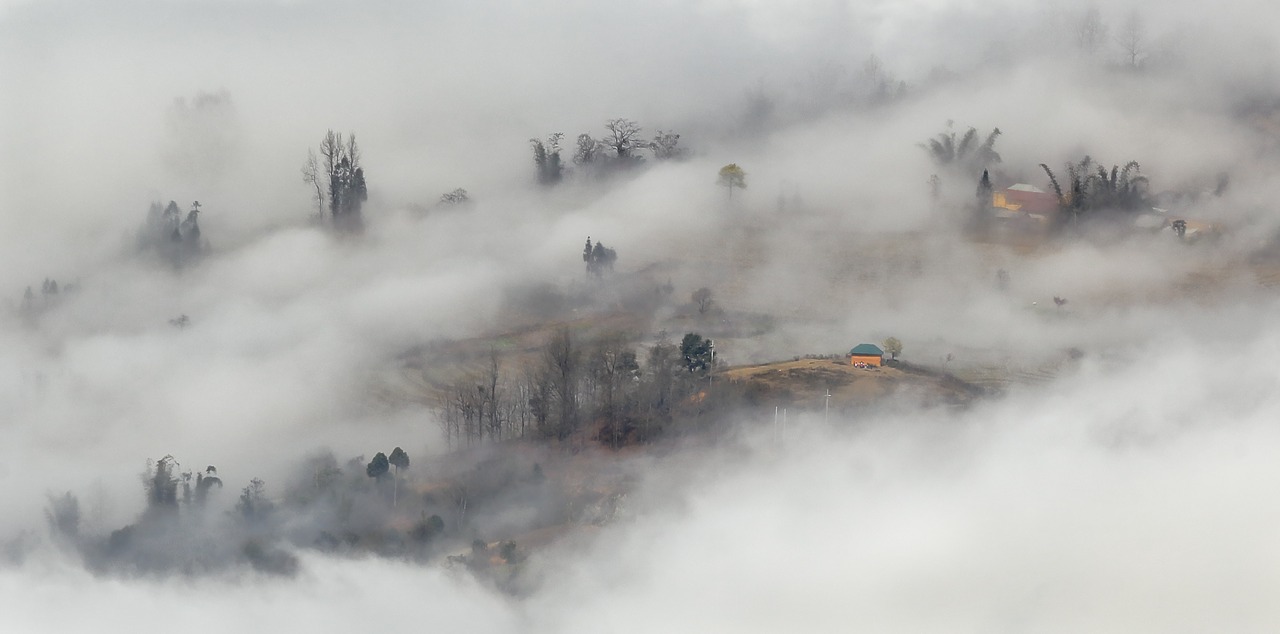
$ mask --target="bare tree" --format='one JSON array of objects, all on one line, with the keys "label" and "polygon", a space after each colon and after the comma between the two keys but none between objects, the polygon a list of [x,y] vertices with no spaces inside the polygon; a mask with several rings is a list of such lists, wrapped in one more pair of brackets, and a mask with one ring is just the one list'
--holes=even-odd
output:
[{"label": "bare tree", "polygon": [[605,125],[608,134],[602,142],[614,152],[615,159],[628,160],[634,158],[633,152],[639,145],[639,135],[642,128],[634,121],[622,118],[608,120]]},{"label": "bare tree", "polygon": [[579,352],[574,344],[569,329],[565,326],[555,333],[544,354],[544,364],[550,379],[550,394],[556,405],[557,420],[554,426],[556,437],[561,440],[568,439],[578,428],[578,390]]},{"label": "bare tree", "polygon": [[1077,46],[1085,53],[1091,55],[1096,54],[1106,40],[1107,28],[1102,20],[1101,15],[1097,7],[1089,7],[1081,18],[1076,31],[1076,38]]},{"label": "bare tree", "polygon": [[593,165],[598,161],[600,154],[601,142],[596,140],[588,134],[584,133],[577,137],[575,153],[573,158],[574,164],[582,166],[588,166]]},{"label": "bare tree", "polygon": [[648,351],[644,369],[646,379],[642,388],[641,423],[638,427],[638,439],[643,442],[656,435],[671,418],[673,409],[678,397],[677,383],[682,375],[679,371],[681,360],[679,348],[667,340],[664,333],[660,338]]},{"label": "bare tree", "polygon": [[699,314],[704,314],[710,309],[713,304],[713,298],[712,291],[706,287],[702,287],[693,292],[691,298],[693,302],[697,305]]},{"label": "bare tree", "polygon": [[501,392],[499,388],[499,371],[498,354],[496,349],[491,348],[488,366],[484,377],[485,383],[482,395],[488,404],[485,425],[491,441],[501,441],[502,419],[500,413]]},{"label": "bare tree", "polygon": [[[363,168],[361,164],[361,153],[353,133],[344,141],[342,134],[329,130],[321,141],[319,153],[323,159],[320,165],[324,170],[323,176],[316,174],[316,180],[327,178],[327,194],[330,217],[335,227],[343,230],[356,231],[362,228],[361,208],[367,197],[367,187]],[[304,165],[304,180],[308,179],[307,170],[311,161]]]},{"label": "bare tree", "polygon": [[596,342],[591,357],[591,374],[599,390],[597,414],[605,423],[611,446],[617,450],[623,439],[625,430],[635,381],[640,375],[635,353],[620,334],[606,335]]},{"label": "bare tree", "polygon": [[315,200],[317,207],[317,218],[323,218],[324,214],[325,195],[323,181],[325,180],[321,174],[319,161],[314,150],[308,150],[308,157],[302,168],[303,181],[308,184],[312,185],[315,191]]},{"label": "bare tree", "polygon": [[1126,65],[1133,69],[1139,68],[1146,55],[1145,26],[1139,13],[1135,9],[1127,17],[1116,39],[1123,53]]}]

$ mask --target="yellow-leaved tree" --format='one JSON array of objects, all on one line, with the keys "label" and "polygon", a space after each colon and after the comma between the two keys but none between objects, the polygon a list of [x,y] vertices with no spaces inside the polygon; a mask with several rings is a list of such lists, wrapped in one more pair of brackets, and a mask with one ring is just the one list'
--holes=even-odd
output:
[{"label": "yellow-leaved tree", "polygon": [[721,168],[718,175],[718,184],[727,188],[730,201],[734,188],[742,189],[746,189],[745,173],[743,169],[735,163],[731,163]]}]

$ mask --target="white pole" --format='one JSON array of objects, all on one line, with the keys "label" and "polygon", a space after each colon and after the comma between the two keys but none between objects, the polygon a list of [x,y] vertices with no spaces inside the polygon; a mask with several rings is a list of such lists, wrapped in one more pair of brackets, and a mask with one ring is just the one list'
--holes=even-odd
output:
[{"label": "white pole", "polygon": [[708,369],[708,389],[710,389],[712,381],[712,374],[714,370],[715,353],[714,344],[714,340],[709,340],[710,356],[710,366]]}]

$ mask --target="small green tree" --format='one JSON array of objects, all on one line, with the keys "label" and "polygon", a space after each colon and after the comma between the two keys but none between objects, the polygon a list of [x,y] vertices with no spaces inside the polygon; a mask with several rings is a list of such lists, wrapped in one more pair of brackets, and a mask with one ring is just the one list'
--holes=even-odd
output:
[{"label": "small green tree", "polygon": [[502,559],[508,564],[513,564],[517,563],[518,553],[516,541],[505,541],[500,544],[499,553]]},{"label": "small green tree", "polygon": [[688,333],[683,338],[680,346],[680,350],[685,368],[691,373],[710,370],[713,363],[713,343],[711,339],[706,339],[695,333]]},{"label": "small green tree", "polygon": [[421,514],[421,518],[410,531],[410,537],[416,541],[424,544],[429,542],[437,536],[443,533],[445,526],[443,519],[438,515],[432,515],[427,518],[425,510]]},{"label": "small green tree", "polygon": [[742,189],[746,189],[745,173],[743,169],[734,162],[723,167],[719,170],[717,183],[721,186],[726,187],[728,191],[728,197],[731,201],[734,188]]},{"label": "small green tree", "polygon": [[884,350],[890,355],[892,360],[896,360],[902,351],[902,342],[895,337],[888,337],[883,343]]},{"label": "small green tree", "polygon": [[406,452],[401,448],[396,446],[389,457],[388,462],[396,468],[393,484],[393,509],[397,504],[397,496],[398,482],[400,475],[400,470],[409,468],[410,460]]}]

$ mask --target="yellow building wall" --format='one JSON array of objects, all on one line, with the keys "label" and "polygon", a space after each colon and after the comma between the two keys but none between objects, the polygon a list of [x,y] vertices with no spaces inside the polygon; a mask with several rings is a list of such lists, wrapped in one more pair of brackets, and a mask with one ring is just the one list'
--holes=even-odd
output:
[{"label": "yellow building wall", "polygon": [[850,365],[860,362],[875,366],[882,366],[882,356],[864,355],[851,355]]},{"label": "yellow building wall", "polygon": [[1021,209],[1021,205],[1016,203],[1009,203],[1004,192],[993,192],[993,207],[1007,209],[1013,211],[1017,211]]}]

